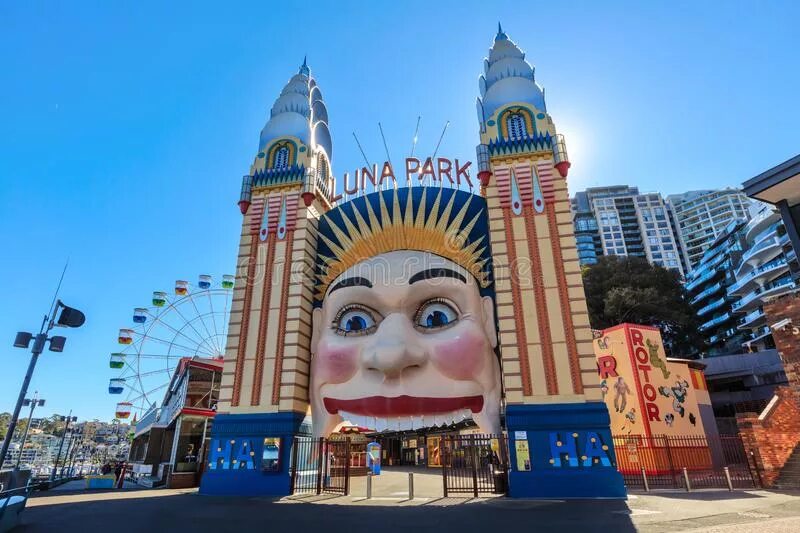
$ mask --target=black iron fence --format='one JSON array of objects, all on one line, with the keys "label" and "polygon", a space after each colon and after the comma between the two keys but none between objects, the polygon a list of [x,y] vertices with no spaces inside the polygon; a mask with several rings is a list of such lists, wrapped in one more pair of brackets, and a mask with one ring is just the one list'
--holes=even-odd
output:
[{"label": "black iron fence", "polygon": [[470,494],[477,498],[481,493],[502,494],[507,492],[507,471],[508,467],[506,443],[504,435],[450,435],[441,437],[440,452],[443,481],[444,497],[453,494]]},{"label": "black iron fence", "polygon": [[315,439],[308,437],[296,437],[293,444],[290,474],[291,486],[291,494],[305,493],[318,494],[324,493],[349,494],[350,462],[350,439],[338,440],[333,440],[321,438]]},{"label": "black iron fence", "polygon": [[627,487],[648,490],[656,488],[683,488],[689,490],[697,488],[753,488],[761,485],[755,463],[748,455],[739,435],[724,435],[712,439],[700,436],[632,435],[615,435],[613,439],[618,470],[622,473]]}]

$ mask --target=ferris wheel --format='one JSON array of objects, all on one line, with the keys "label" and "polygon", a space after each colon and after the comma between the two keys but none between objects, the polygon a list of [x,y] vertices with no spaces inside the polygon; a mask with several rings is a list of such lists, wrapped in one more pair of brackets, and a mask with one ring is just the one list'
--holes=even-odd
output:
[{"label": "ferris wheel", "polygon": [[200,275],[196,286],[185,280],[176,280],[172,294],[162,291],[153,291],[151,305],[144,307],[136,307],[133,311],[132,324],[119,330],[117,341],[121,348],[110,354],[109,367],[120,372],[109,381],[108,391],[112,395],[122,395],[121,401],[116,406],[116,418],[127,419],[134,411],[139,417],[151,407],[159,404],[180,360],[196,357],[222,360],[224,354],[234,282],[234,275],[224,275],[220,282],[215,282],[210,275]]}]

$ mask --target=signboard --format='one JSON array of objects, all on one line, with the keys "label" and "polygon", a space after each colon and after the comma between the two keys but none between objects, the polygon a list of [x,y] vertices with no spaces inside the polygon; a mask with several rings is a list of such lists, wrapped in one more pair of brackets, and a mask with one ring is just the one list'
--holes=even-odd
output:
[{"label": "signboard", "polygon": [[526,440],[515,440],[516,462],[517,471],[531,471],[531,465],[528,441]]},{"label": "signboard", "polygon": [[527,440],[527,432],[525,431],[515,431],[514,434],[514,439],[517,440]]},{"label": "signboard", "polygon": [[367,455],[367,469],[374,475],[380,475],[381,455],[381,445],[377,442],[372,441],[366,445]]},{"label": "signboard", "polygon": [[469,171],[472,163],[469,161],[461,162],[457,159],[451,160],[443,157],[419,159],[414,157],[407,157],[404,163],[404,167],[396,172],[390,161],[384,161],[381,165],[375,164],[370,167],[365,166],[355,170],[352,174],[345,172],[343,176],[343,195],[339,195],[333,198],[334,202],[341,200],[343,196],[349,196],[363,193],[406,185],[411,186],[423,184],[446,184],[452,187],[465,187],[472,189],[473,185]]}]

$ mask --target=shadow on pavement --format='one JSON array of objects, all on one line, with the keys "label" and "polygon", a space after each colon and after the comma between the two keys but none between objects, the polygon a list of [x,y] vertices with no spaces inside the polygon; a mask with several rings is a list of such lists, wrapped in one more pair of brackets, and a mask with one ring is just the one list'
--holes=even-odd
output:
[{"label": "shadow on pavement", "polygon": [[746,499],[758,499],[765,496],[737,490],[732,492],[731,491],[709,490],[700,490],[690,492],[682,491],[653,491],[649,493],[638,493],[642,496],[646,496],[645,495],[684,500],[711,501],[737,500]]},{"label": "shadow on pavement", "polygon": [[401,506],[376,503],[353,505],[288,505],[268,499],[201,496],[194,494],[179,494],[166,497],[148,497],[113,500],[91,500],[58,505],[40,505],[27,509],[23,515],[23,525],[16,531],[25,532],[51,531],[84,533],[93,531],[110,530],[115,532],[170,531],[214,532],[269,529],[294,531],[357,532],[383,533],[417,531],[497,531],[501,528],[518,530],[609,531],[620,532],[635,531],[625,502],[616,500],[595,501],[533,501],[500,499],[475,502],[465,505],[421,505]]}]

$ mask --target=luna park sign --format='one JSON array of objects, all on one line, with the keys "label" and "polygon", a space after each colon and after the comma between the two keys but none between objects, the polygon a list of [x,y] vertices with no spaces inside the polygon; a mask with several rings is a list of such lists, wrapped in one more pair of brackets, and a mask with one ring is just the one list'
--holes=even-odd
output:
[{"label": "luna park sign", "polygon": [[404,167],[399,176],[390,161],[384,161],[381,165],[373,164],[371,168],[366,166],[356,169],[352,174],[345,172],[343,176],[343,193],[335,197],[334,202],[345,197],[365,193],[369,190],[379,190],[386,187],[408,186],[421,185],[427,183],[434,184],[438,183],[461,188],[463,183],[470,189],[474,188],[469,172],[472,162],[468,161],[463,163],[458,160],[441,157],[420,159],[413,157],[406,157],[404,163]]}]

